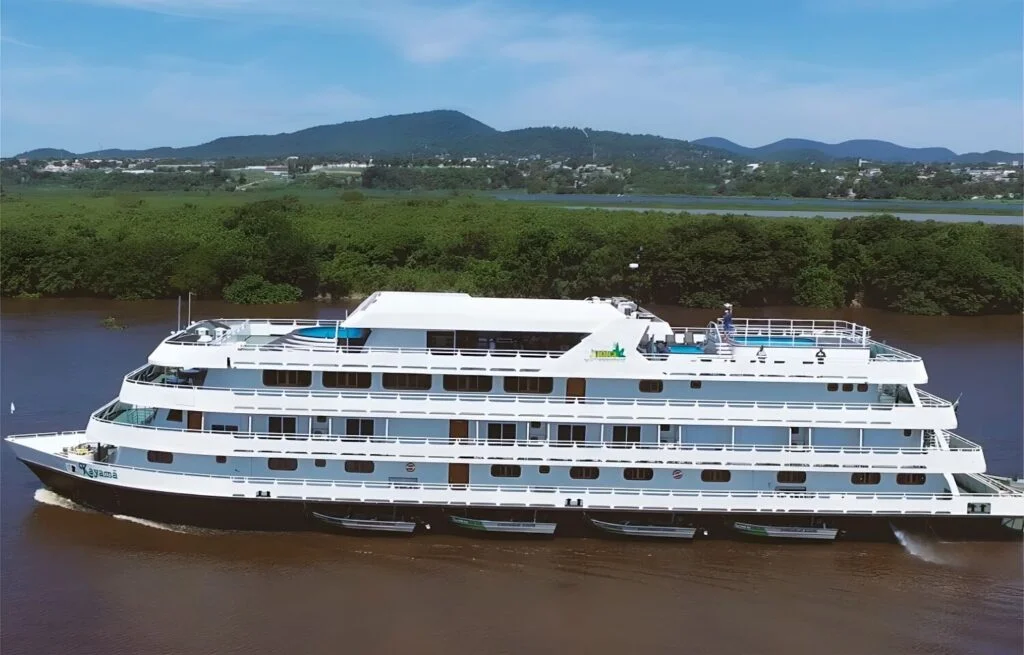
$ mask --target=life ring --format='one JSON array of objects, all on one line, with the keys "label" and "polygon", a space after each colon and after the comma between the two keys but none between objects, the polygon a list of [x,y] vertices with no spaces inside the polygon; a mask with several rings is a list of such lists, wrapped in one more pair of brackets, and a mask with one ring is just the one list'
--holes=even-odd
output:
[{"label": "life ring", "polygon": [[416,467],[415,463],[410,462],[406,464],[405,469],[406,471],[411,473],[415,471]]},{"label": "life ring", "polygon": [[683,475],[683,471],[678,469],[677,469],[672,471],[672,477],[677,480],[681,479]]}]

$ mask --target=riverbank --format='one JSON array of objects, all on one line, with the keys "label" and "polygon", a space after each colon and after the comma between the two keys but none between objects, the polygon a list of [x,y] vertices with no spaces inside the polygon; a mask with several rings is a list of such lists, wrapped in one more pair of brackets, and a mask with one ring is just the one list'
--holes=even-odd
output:
[{"label": "riverbank", "polygon": [[[557,207],[470,197],[429,198],[275,197],[259,200],[239,194],[94,196],[89,195],[24,195],[2,200],[0,291],[4,296],[85,297],[136,299],[177,297],[192,291],[205,298],[225,298],[238,303],[287,302],[328,294],[334,297],[362,296],[378,289],[463,292],[497,296],[578,297],[626,293],[647,302],[712,308],[727,300],[748,307],[771,305],[838,308],[852,303],[904,313],[970,315],[1020,313],[1022,302],[1022,228],[1018,225],[947,224],[905,221],[886,215],[842,221],[811,218],[777,219]],[[639,273],[627,267],[641,247],[643,251]]]}]

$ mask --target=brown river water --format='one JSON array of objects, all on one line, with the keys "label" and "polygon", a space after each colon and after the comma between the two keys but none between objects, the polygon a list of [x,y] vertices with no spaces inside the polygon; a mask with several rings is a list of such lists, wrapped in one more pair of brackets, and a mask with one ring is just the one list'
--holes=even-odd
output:
[{"label": "brown river water", "polygon": [[[626,653],[851,654],[914,653],[999,655],[1024,653],[1024,552],[1020,543],[946,543],[911,537],[900,544],[765,545],[723,541],[660,544],[584,539],[522,542],[439,536],[398,540],[318,534],[237,533],[193,530],[82,511],[46,491],[4,444],[0,449],[0,651],[4,655],[67,653],[76,655],[316,653]],[[175,324],[175,303],[162,301],[128,303],[76,300],[5,300],[0,315],[0,428],[4,434],[84,428],[89,412],[117,395],[121,376],[138,365]],[[925,357],[931,380],[925,389],[951,399],[962,393],[959,432],[984,445],[991,473],[1018,474],[1024,459],[1022,317],[950,318],[907,317],[867,310],[760,310],[738,311],[739,316],[840,318],[868,324],[878,338]],[[337,318],[345,308],[310,304],[255,308],[196,302],[193,318],[250,315]],[[652,307],[673,324],[703,325],[713,316],[708,312]],[[129,326],[125,331],[105,330],[99,322],[110,315]]]}]

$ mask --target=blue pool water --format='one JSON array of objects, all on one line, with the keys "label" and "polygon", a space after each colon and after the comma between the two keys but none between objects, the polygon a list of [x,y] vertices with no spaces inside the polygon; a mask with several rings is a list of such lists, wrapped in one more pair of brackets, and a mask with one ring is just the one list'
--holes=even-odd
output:
[{"label": "blue pool water", "polygon": [[318,326],[314,327],[300,328],[294,332],[300,336],[318,338],[324,338],[357,339],[363,336],[363,328],[342,328],[338,329],[328,326]]},{"label": "blue pool water", "polygon": [[672,344],[669,348],[670,352],[674,354],[704,354],[703,346],[678,344]]},{"label": "blue pool water", "polygon": [[788,347],[811,347],[815,345],[814,339],[805,337],[767,336],[736,336],[732,338],[738,345],[755,346]]}]

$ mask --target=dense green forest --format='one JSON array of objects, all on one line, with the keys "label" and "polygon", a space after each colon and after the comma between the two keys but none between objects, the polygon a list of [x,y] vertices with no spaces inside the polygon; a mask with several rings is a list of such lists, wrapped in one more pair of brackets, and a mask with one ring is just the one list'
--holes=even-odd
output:
[{"label": "dense green forest", "polygon": [[[1022,311],[1022,227],[1016,226],[902,221],[888,215],[848,220],[774,219],[566,209],[513,202],[481,201],[470,198],[390,200],[370,199],[351,191],[255,199],[248,194],[170,195],[9,194],[2,200],[0,290],[4,296],[32,295],[131,298],[173,297],[189,290],[238,302],[283,302],[322,293],[357,295],[379,290],[454,290],[501,296],[581,297],[634,292],[643,300],[705,307],[728,301],[748,306],[779,304],[831,307],[857,300],[867,306],[920,314],[984,314]],[[644,250],[639,275],[626,267],[641,246]]]}]

